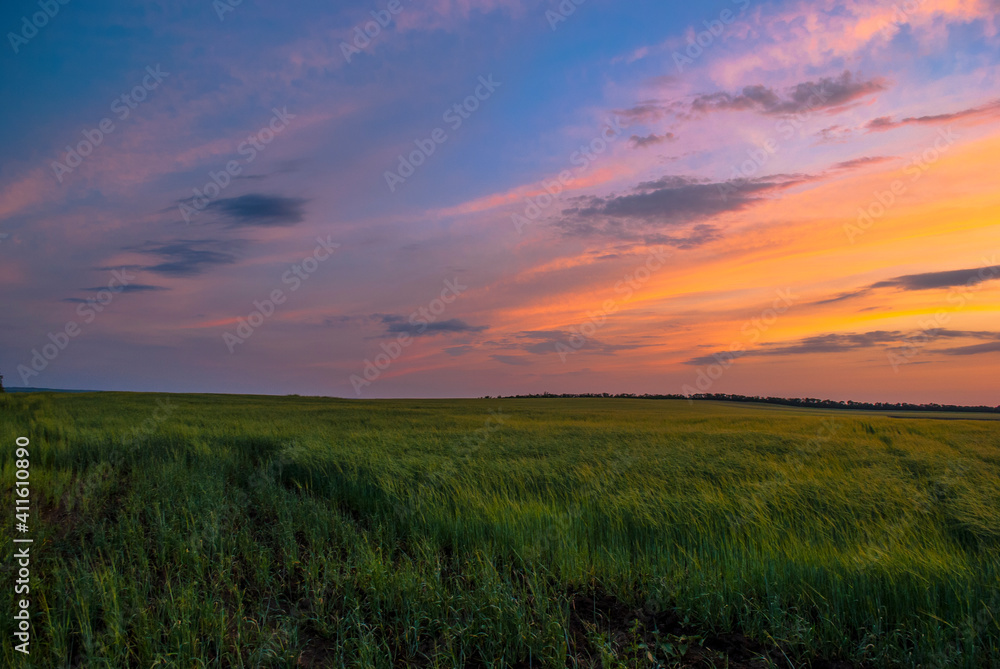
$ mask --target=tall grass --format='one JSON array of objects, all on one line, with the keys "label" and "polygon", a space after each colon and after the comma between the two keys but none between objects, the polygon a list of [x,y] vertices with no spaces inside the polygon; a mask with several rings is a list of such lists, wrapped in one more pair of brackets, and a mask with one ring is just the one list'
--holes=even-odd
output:
[{"label": "tall grass", "polygon": [[[106,394],[0,396],[2,495],[11,495],[14,438],[30,437],[35,542],[31,589],[35,639],[28,659],[4,644],[5,665],[42,667],[483,666],[725,666],[727,651],[712,642],[739,633],[762,666],[803,666],[827,658],[880,667],[1000,667],[1000,421],[914,419],[728,404],[629,400],[355,401],[303,398]],[[13,571],[3,569],[0,588],[13,593]],[[11,640],[14,623],[3,615],[2,633]],[[0,525],[7,546],[14,520]]]}]

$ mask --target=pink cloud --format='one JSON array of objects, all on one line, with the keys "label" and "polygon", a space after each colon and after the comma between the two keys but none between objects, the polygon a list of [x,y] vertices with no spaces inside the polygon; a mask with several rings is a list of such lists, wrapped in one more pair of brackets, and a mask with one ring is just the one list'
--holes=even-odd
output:
[{"label": "pink cloud", "polygon": [[820,2],[801,3],[783,12],[773,13],[756,12],[748,19],[757,39],[752,40],[752,47],[744,52],[718,60],[712,67],[713,78],[728,85],[734,85],[744,80],[749,72],[761,70],[795,69],[803,65],[824,66],[834,58],[849,57],[868,47],[877,47],[888,43],[904,25],[908,25],[919,39],[941,34],[941,24],[964,23],[979,19],[992,21],[996,12],[989,0],[913,0],[890,5],[879,5],[858,0],[824,0]]},{"label": "pink cloud", "polygon": [[9,217],[44,201],[46,193],[53,189],[53,181],[43,169],[37,168],[28,172],[19,179],[0,190],[0,219]]}]

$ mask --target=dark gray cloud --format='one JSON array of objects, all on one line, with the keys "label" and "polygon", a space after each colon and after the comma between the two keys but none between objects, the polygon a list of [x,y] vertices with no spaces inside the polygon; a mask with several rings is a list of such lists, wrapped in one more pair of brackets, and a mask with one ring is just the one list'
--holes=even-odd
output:
[{"label": "dark gray cloud", "polygon": [[841,302],[863,296],[879,289],[892,288],[907,291],[927,290],[967,286],[971,287],[985,282],[1000,279],[1000,265],[995,265],[976,268],[923,273],[901,276],[873,283],[867,286],[851,291],[845,292],[833,297],[820,300],[812,303],[818,305]]},{"label": "dark gray cloud", "polygon": [[674,133],[668,132],[661,135],[651,134],[646,136],[632,135],[629,140],[632,146],[636,148],[646,148],[660,144],[678,140]]},{"label": "dark gray cloud", "polygon": [[814,81],[802,82],[779,93],[768,87],[757,85],[744,87],[741,93],[733,95],[724,91],[697,96],[691,104],[691,111],[702,114],[717,111],[752,111],[766,115],[789,115],[813,111],[837,109],[858,99],[885,90],[888,84],[882,79],[858,79],[849,70],[836,77],[827,77]]},{"label": "dark gray cloud", "polygon": [[981,106],[969,108],[955,112],[933,115],[928,115],[917,117],[909,117],[897,120],[890,116],[878,117],[870,121],[864,126],[867,131],[872,132],[886,131],[908,125],[930,125],[941,124],[956,121],[974,119],[988,119],[994,117],[1000,117],[1000,98]]},{"label": "dark gray cloud", "polygon": [[[666,176],[655,181],[641,183],[624,195],[573,197],[571,204],[553,224],[568,236],[598,236],[685,248],[692,248],[716,239],[719,231],[705,221],[723,213],[740,211],[782,191],[816,179],[808,175],[774,175],[768,177],[718,182],[686,176]],[[679,230],[681,234],[664,232],[665,228]]]},{"label": "dark gray cloud", "polygon": [[[167,287],[161,286],[142,284],[130,284],[122,286],[115,286],[112,290],[105,286],[86,288],[80,289],[85,292],[93,292],[110,291],[116,293],[135,293],[156,291],[169,290]],[[61,302],[74,303],[93,303],[95,298],[83,298],[72,297],[62,299]],[[125,268],[114,268],[117,269],[127,269]]]},{"label": "dark gray cloud", "polygon": [[843,143],[853,134],[854,130],[850,128],[837,124],[822,129],[815,135],[819,137],[819,143]]},{"label": "dark gray cloud", "polygon": [[[840,172],[895,160],[892,156],[865,156],[834,164],[819,174],[777,174],[719,182],[688,175],[668,175],[656,180],[640,183],[625,193],[605,196],[582,196],[568,199],[569,205],[552,224],[569,237],[590,236],[668,246],[683,249],[695,248],[720,238],[720,231],[707,221],[721,214],[741,211],[774,197],[791,188],[817,182],[835,175]],[[665,228],[678,231],[666,233]]]},{"label": "dark gray cloud", "polygon": [[963,286],[972,286],[988,281],[1000,279],[1000,264],[986,267],[967,269],[922,273],[902,276],[872,284],[871,288],[895,287],[910,291],[936,289]]},{"label": "dark gray cloud", "polygon": [[413,323],[406,316],[378,314],[376,316],[386,328],[385,336],[393,336],[401,334],[407,334],[411,336],[430,335],[453,333],[477,333],[487,330],[489,326],[478,326],[470,325],[460,319],[450,319],[441,321],[427,322],[416,318]]},{"label": "dark gray cloud", "polygon": [[260,194],[248,194],[237,197],[215,200],[208,205],[207,209],[214,210],[228,218],[232,227],[246,227],[253,226],[278,227],[294,225],[304,220],[304,205],[308,200]]},{"label": "dark gray cloud", "polygon": [[903,334],[897,331],[875,331],[870,333],[816,335],[781,345],[765,345],[755,350],[732,352],[719,352],[695,357],[685,362],[685,364],[699,366],[717,363],[720,358],[737,358],[751,356],[781,356],[816,353],[834,353],[848,351],[858,348],[865,348],[884,343],[897,341]]},{"label": "dark gray cloud", "polygon": [[640,102],[633,107],[626,109],[616,109],[613,113],[626,121],[626,126],[636,124],[646,124],[653,123],[660,120],[673,111],[679,111],[683,109],[683,105],[679,103],[666,103],[653,100]]},{"label": "dark gray cloud", "polygon": [[886,130],[896,126],[897,125],[890,116],[881,116],[872,120],[865,126],[869,131]]},{"label": "dark gray cloud", "polygon": [[612,217],[635,218],[669,224],[684,223],[711,217],[724,212],[739,210],[757,202],[764,196],[793,187],[808,180],[801,175],[776,175],[771,177],[720,182],[712,182],[684,176],[666,176],[658,180],[638,184],[630,194],[603,198],[591,197],[585,206],[570,209],[569,212],[582,217]]},{"label": "dark gray cloud", "polygon": [[697,224],[686,232],[679,234],[647,233],[642,238],[642,243],[649,246],[668,246],[682,250],[693,249],[721,238],[722,234],[717,227],[707,224]]},{"label": "dark gray cloud", "polygon": [[694,366],[705,366],[719,363],[721,361],[727,361],[741,358],[748,354],[746,351],[725,351],[694,357],[684,362],[683,364]]},{"label": "dark gray cloud", "polygon": [[946,354],[962,356],[969,355],[975,355],[987,353],[995,353],[1000,352],[1000,339],[996,341],[974,345],[945,349],[938,352]]},{"label": "dark gray cloud", "polygon": [[[917,341],[921,345],[932,342],[956,339],[1000,339],[1000,333],[985,331],[962,331],[937,328],[910,332],[880,330],[862,333],[834,333],[812,336],[790,342],[765,344],[756,349],[736,352],[722,351],[692,358],[684,364],[699,366],[714,364],[722,360],[747,357],[789,356],[807,354],[825,354],[840,353],[886,346],[895,350],[909,350]],[[956,355],[964,355],[994,351],[999,341],[992,341],[986,344],[934,351]]]},{"label": "dark gray cloud", "polygon": [[820,300],[813,302],[814,305],[822,305],[846,301],[869,293],[872,291],[871,287],[867,287],[861,289],[845,292],[833,297]]},{"label": "dark gray cloud", "polygon": [[[130,284],[122,286],[116,286],[112,292],[121,293],[147,292],[154,291],[168,290],[168,288],[162,286],[143,284]],[[88,292],[98,292],[108,290],[107,286],[100,287],[84,288],[80,290]]]},{"label": "dark gray cloud", "polygon": [[667,102],[655,100],[643,101],[631,108],[615,110],[616,114],[631,123],[650,124],[661,120],[669,115],[684,119],[720,111],[747,111],[770,116],[789,116],[820,111],[835,112],[863,98],[886,90],[889,84],[882,78],[865,79],[857,77],[849,71],[844,71],[841,75],[802,82],[779,91],[761,84],[746,86],[738,93],[720,91],[697,95],[692,100]]},{"label": "dark gray cloud", "polygon": [[180,239],[165,243],[149,242],[139,246],[126,249],[147,255],[158,256],[164,261],[154,265],[136,267],[140,269],[169,276],[196,276],[213,267],[235,263],[238,258],[227,249],[240,242],[211,239],[194,240]]},{"label": "dark gray cloud", "polygon": [[905,336],[899,331],[873,331],[865,333],[838,333],[812,336],[785,345],[766,344],[755,354],[766,356],[781,356],[816,353],[836,353],[872,347],[877,345],[897,343]]}]

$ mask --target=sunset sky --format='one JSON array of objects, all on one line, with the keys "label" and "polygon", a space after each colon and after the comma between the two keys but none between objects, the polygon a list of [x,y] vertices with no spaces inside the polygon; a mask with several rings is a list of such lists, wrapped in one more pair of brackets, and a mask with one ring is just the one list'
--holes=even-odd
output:
[{"label": "sunset sky", "polygon": [[1000,0],[958,0],[669,3],[553,0],[419,0],[271,3],[254,0],[58,3],[14,1],[0,9],[3,95],[0,130],[0,369],[8,386],[198,392],[292,393],[349,397],[448,397],[547,392],[724,393],[885,401],[1000,405]]}]

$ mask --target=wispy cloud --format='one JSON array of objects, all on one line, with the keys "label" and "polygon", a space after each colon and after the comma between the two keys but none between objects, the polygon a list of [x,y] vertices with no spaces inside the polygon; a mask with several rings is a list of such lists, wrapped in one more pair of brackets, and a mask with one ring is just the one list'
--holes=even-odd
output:
[{"label": "wispy cloud", "polygon": [[[555,354],[559,352],[557,345],[567,346],[568,342],[575,341],[579,334],[569,330],[535,330],[518,332],[500,342],[491,342],[492,345],[500,349],[515,350],[536,355]],[[611,355],[619,351],[636,349],[644,346],[637,344],[611,344],[592,337],[585,337],[582,346],[573,348],[578,352],[584,352]]]},{"label": "wispy cloud", "polygon": [[895,160],[895,157],[887,156],[871,156],[869,157],[862,157],[855,159],[840,162],[833,165],[830,170],[852,170],[873,165],[881,164]]},{"label": "wispy cloud", "polygon": [[814,302],[818,305],[837,303],[860,297],[879,289],[889,289],[893,288],[905,291],[917,291],[972,286],[1000,279],[1000,264],[975,268],[929,272],[900,276],[876,282],[860,288]]},{"label": "wispy cloud", "polygon": [[663,134],[658,135],[654,133],[646,136],[632,135],[629,140],[631,145],[636,148],[645,148],[669,142],[676,141],[677,137],[674,133],[668,132]]},{"label": "wispy cloud", "polygon": [[1000,352],[1000,340],[974,345],[944,349],[937,352],[951,355],[962,356],[983,354],[988,353],[995,353]]},{"label": "wispy cloud", "polygon": [[996,340],[984,344],[939,350],[934,352],[956,355],[969,355],[996,351],[1000,341],[1000,333],[985,331],[963,331],[943,329],[930,329],[910,332],[882,330],[859,333],[833,333],[811,336],[788,342],[764,344],[755,349],[736,352],[722,351],[692,358],[684,364],[698,366],[717,363],[720,358],[735,357],[779,357],[818,354],[835,354],[887,346],[898,349],[908,349],[915,340],[924,343],[957,339],[981,339]]},{"label": "wispy cloud", "polygon": [[890,130],[909,125],[936,125],[965,120],[1000,120],[1000,99],[982,105],[954,112],[914,117],[908,117],[896,120],[891,116],[882,116],[869,121],[864,127],[869,132],[877,132]]},{"label": "wispy cloud", "polygon": [[[167,287],[155,285],[143,284],[127,284],[114,287],[114,292],[123,293],[149,292],[156,291],[169,290]],[[98,292],[108,290],[107,286],[99,287],[84,288],[80,290],[88,292]]]},{"label": "wispy cloud", "polygon": [[144,270],[164,275],[182,277],[199,275],[213,267],[235,263],[238,258],[226,249],[232,248],[234,242],[226,240],[210,239],[195,240],[180,239],[169,242],[148,242],[139,246],[126,249],[145,255],[159,256],[164,261],[155,265],[141,266]]},{"label": "wispy cloud", "polygon": [[628,125],[653,123],[660,120],[672,112],[676,112],[683,109],[683,105],[679,103],[668,103],[655,100],[648,100],[637,103],[631,108],[617,109],[613,111],[614,114],[624,119]]}]

